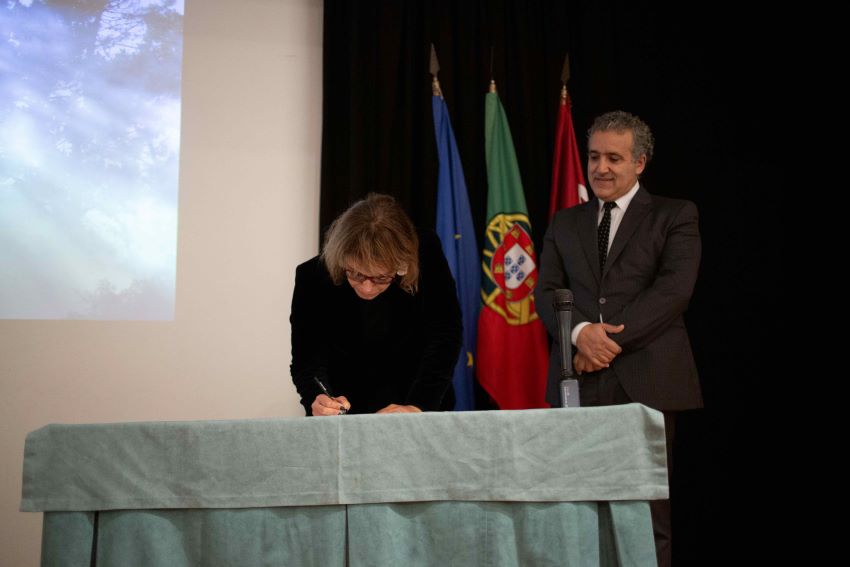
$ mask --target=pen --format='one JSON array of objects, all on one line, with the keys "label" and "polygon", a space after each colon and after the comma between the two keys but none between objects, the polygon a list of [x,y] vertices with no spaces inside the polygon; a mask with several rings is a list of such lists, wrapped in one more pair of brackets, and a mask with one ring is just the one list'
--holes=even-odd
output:
[{"label": "pen", "polygon": [[[328,388],[325,385],[317,376],[313,376],[315,381],[325,395],[335,400],[335,398]],[[344,406],[340,405],[339,414],[343,415],[347,414],[347,410]]]}]

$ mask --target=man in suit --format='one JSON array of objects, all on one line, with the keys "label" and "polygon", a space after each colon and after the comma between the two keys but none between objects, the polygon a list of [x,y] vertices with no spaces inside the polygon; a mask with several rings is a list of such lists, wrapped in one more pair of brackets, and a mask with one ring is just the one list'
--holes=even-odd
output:
[{"label": "man in suit", "polygon": [[[667,437],[668,472],[672,464],[671,455],[676,411],[701,407],[702,401],[697,372],[683,318],[697,278],[701,250],[697,209],[692,202],[651,195],[638,180],[652,156],[654,139],[648,126],[637,117],[619,110],[597,117],[589,131],[587,175],[595,197],[590,202],[557,212],[547,231],[542,249],[538,310],[554,341],[550,360],[547,399],[554,406],[560,406],[559,392],[560,372],[556,321],[552,303],[554,289],[570,289],[574,295],[571,341],[574,346],[574,368],[579,374],[580,397],[582,406],[607,405],[639,402],[664,412]],[[659,565],[670,565],[669,501],[651,502]]]}]

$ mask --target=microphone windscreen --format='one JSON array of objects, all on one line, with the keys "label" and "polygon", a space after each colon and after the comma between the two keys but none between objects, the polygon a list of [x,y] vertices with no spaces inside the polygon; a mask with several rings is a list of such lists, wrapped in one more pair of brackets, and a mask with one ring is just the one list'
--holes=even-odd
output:
[{"label": "microphone windscreen", "polygon": [[570,289],[558,289],[554,291],[553,298],[553,306],[555,310],[571,310],[573,302],[573,295]]}]

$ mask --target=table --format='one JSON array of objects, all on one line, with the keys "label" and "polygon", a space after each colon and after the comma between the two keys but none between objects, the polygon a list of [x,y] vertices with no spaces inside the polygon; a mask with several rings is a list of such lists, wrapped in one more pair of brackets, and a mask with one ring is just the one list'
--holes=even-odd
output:
[{"label": "table", "polygon": [[26,438],[21,511],[44,512],[42,559],[43,566],[259,565],[656,565],[648,500],[668,498],[663,414],[639,404],[594,408],[375,415],[259,420],[50,425],[30,433]]}]

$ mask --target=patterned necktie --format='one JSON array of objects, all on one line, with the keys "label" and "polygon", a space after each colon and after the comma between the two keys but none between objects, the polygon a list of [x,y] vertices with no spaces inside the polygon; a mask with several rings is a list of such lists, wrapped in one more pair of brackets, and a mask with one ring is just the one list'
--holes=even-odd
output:
[{"label": "patterned necktie", "polygon": [[604,210],[602,219],[598,227],[598,247],[600,266],[600,271],[603,271],[608,252],[609,235],[611,222],[611,209],[616,206],[616,202],[605,202],[603,205]]}]

